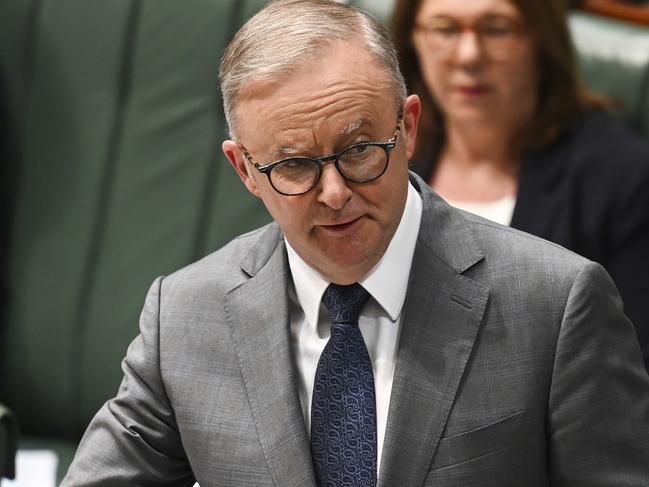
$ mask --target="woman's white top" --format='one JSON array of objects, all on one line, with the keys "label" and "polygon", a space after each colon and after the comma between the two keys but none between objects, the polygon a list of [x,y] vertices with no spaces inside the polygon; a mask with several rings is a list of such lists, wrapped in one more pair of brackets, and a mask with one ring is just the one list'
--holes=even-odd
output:
[{"label": "woman's white top", "polygon": [[513,194],[497,200],[485,202],[471,201],[446,200],[450,205],[478,215],[500,224],[509,226],[511,223],[516,202],[516,198]]}]

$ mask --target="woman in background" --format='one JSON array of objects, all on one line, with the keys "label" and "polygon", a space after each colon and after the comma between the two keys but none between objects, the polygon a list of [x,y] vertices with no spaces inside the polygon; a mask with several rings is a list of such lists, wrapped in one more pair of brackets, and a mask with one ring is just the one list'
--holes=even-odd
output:
[{"label": "woman in background", "polygon": [[599,108],[603,104],[581,87],[566,21],[567,7],[561,0],[473,0],[467,3],[455,0],[398,0],[393,16],[393,29],[400,51],[402,70],[410,91],[421,96],[423,109],[413,167],[450,204],[555,242],[605,266],[621,291],[626,313],[634,323],[648,369],[649,365],[649,144]]}]

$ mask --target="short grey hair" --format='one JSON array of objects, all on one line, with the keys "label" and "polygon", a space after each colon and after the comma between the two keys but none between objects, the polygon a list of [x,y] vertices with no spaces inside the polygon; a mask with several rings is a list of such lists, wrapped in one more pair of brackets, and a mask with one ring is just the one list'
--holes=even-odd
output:
[{"label": "short grey hair", "polygon": [[275,82],[280,81],[324,50],[332,47],[342,41],[356,41],[364,44],[380,66],[384,69],[393,90],[396,104],[400,105],[407,95],[404,79],[399,69],[397,55],[391,35],[383,25],[369,14],[354,7],[330,0],[274,0],[250,19],[236,34],[225,51],[220,64],[219,77],[224,106],[224,111],[231,138],[236,139],[236,111],[242,90],[249,84],[259,82]]}]

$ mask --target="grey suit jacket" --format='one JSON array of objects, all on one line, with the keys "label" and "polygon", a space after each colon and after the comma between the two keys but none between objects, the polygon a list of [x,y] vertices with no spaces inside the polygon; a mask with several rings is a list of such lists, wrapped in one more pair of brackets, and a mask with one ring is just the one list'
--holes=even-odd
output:
[{"label": "grey suit jacket", "polygon": [[[623,316],[621,301],[608,275],[600,266],[543,240],[450,208],[414,175],[411,180],[423,197],[424,210],[402,320],[379,486],[502,486],[649,486],[649,381],[631,323]],[[195,479],[203,486],[315,486],[309,443],[302,416],[290,343],[287,290],[291,284],[284,241],[277,225],[273,224],[241,237],[202,260],[152,284],[141,318],[141,334],[131,345],[123,362],[124,379],[117,396],[99,411],[87,431],[62,486],[191,485]]]}]

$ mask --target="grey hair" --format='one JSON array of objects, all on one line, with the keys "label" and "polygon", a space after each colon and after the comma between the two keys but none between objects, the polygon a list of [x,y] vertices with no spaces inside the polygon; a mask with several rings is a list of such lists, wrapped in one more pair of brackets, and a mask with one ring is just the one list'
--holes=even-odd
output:
[{"label": "grey hair", "polygon": [[399,69],[397,55],[391,35],[384,26],[369,14],[354,7],[330,0],[275,0],[246,22],[227,47],[221,60],[219,75],[225,115],[231,138],[236,138],[236,111],[242,90],[251,83],[280,81],[324,50],[332,47],[342,41],[358,41],[363,43],[385,71],[393,90],[396,104],[401,104],[407,95],[404,79]]}]

